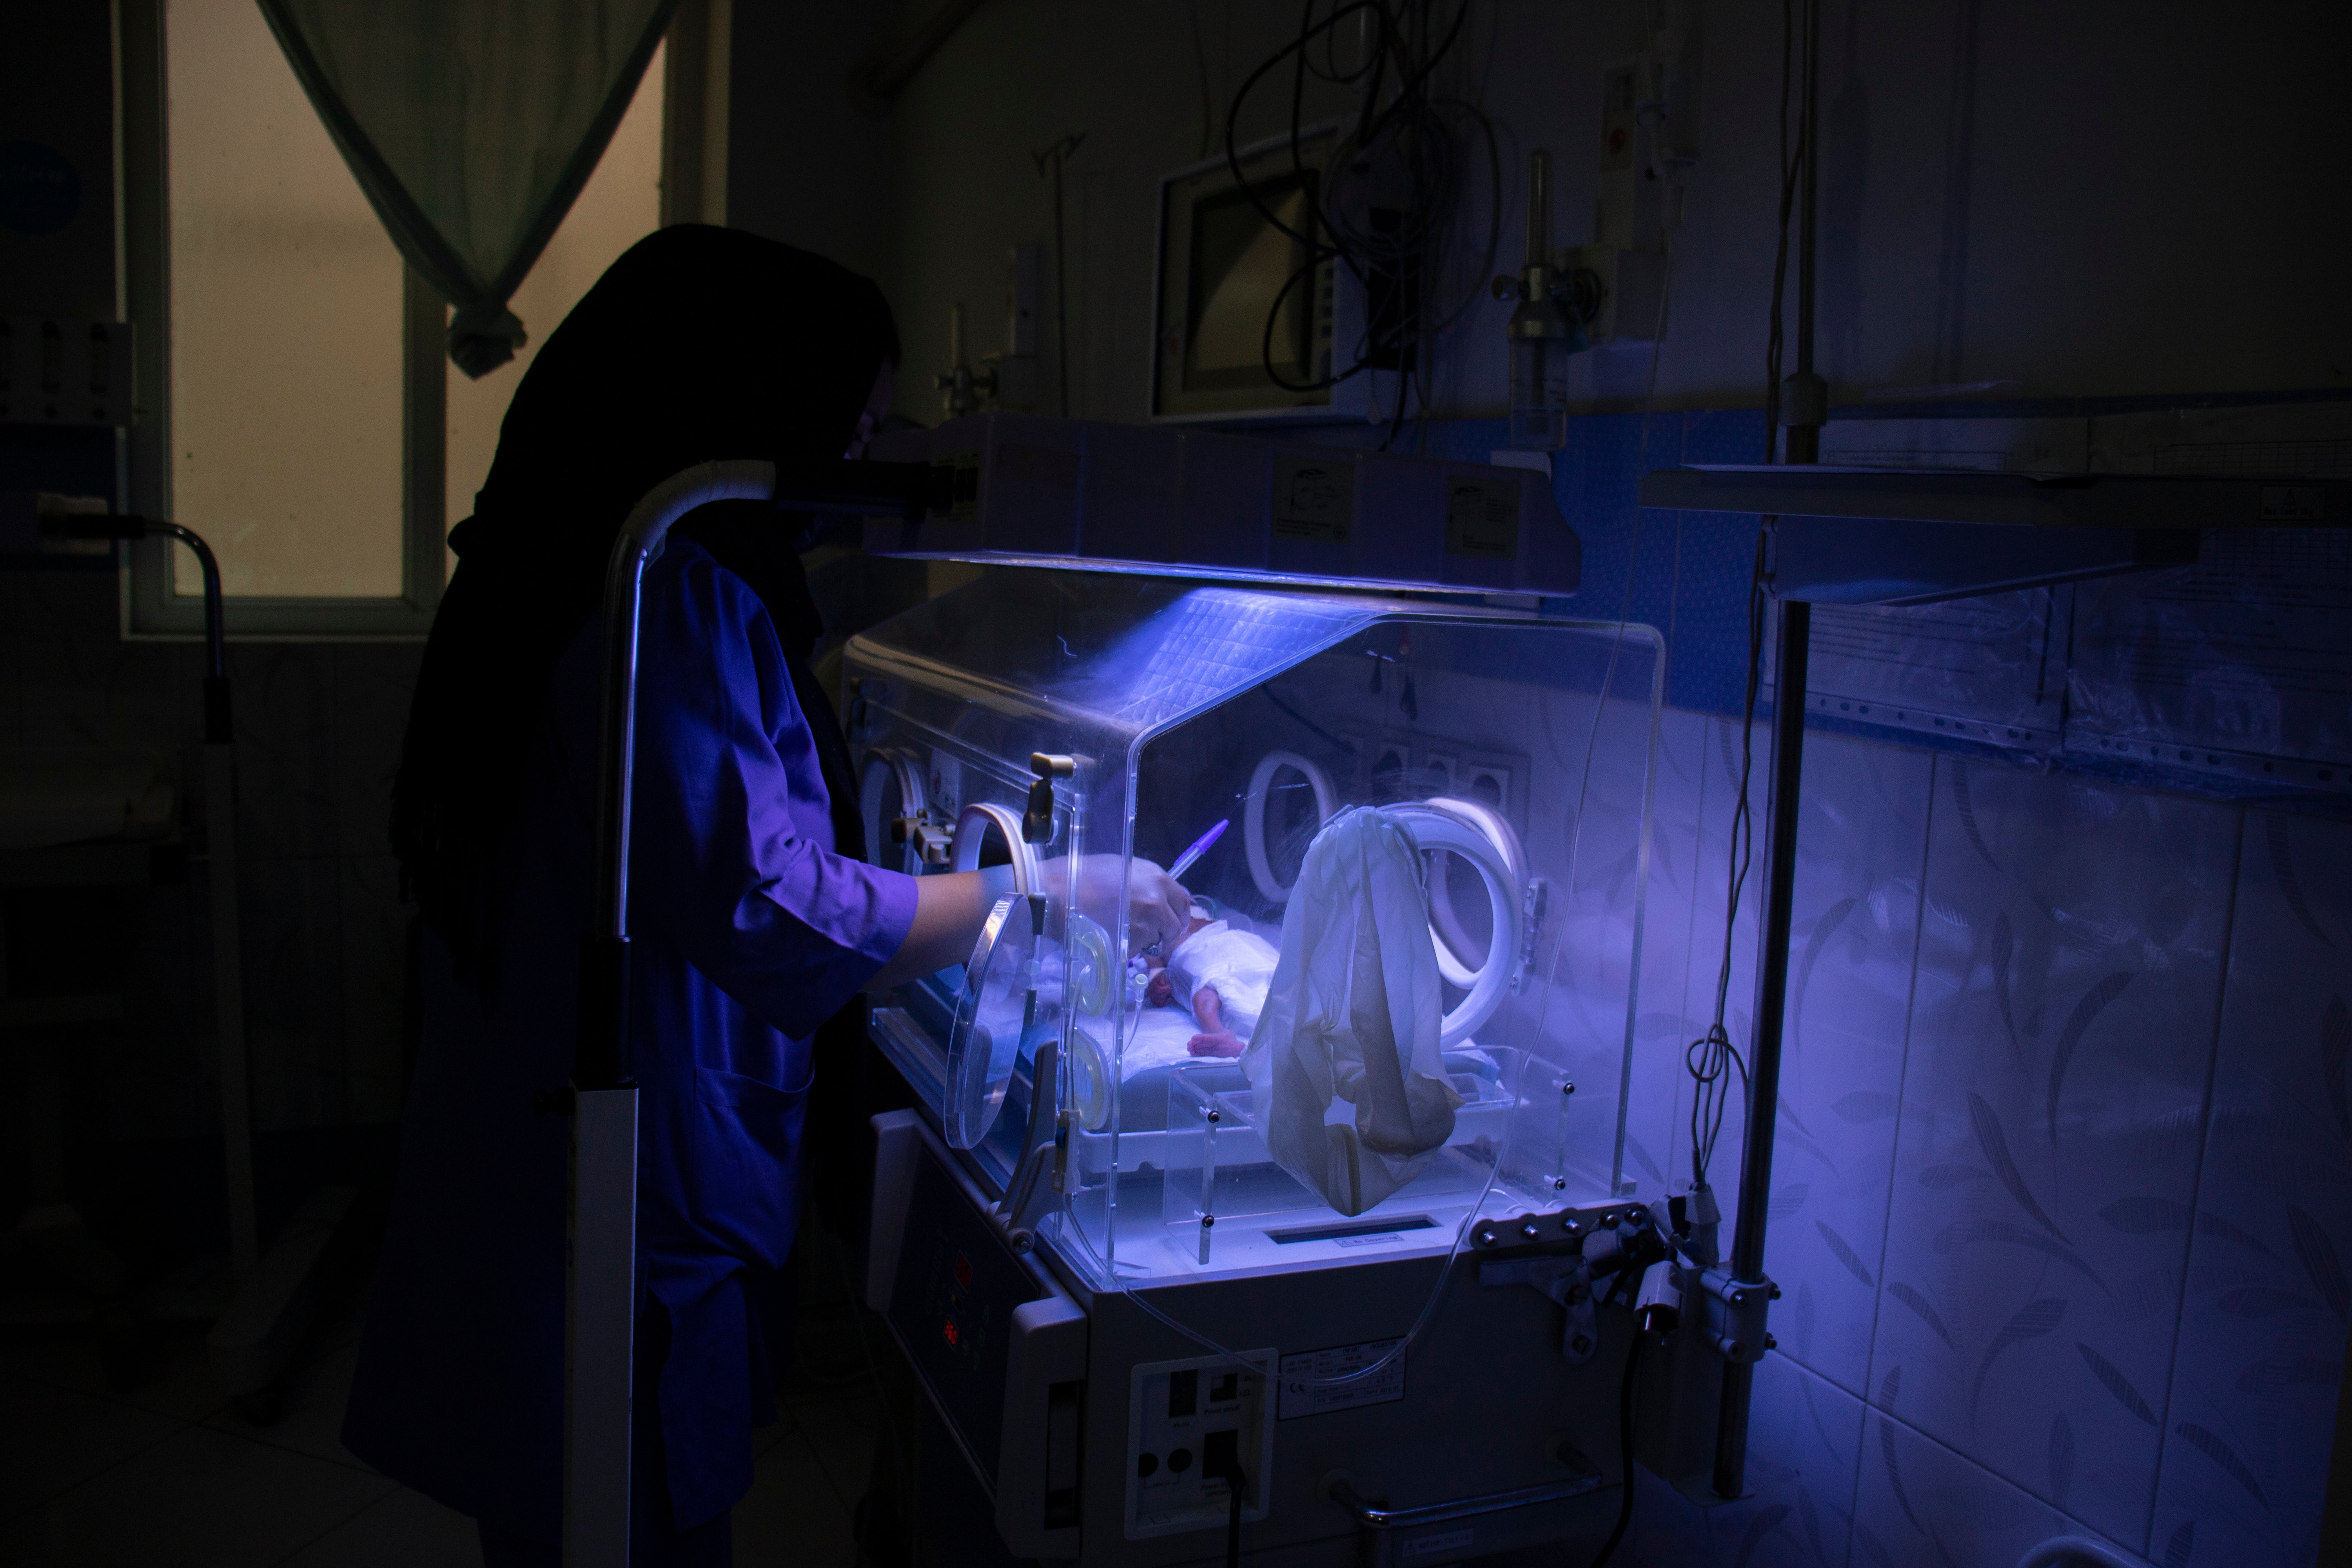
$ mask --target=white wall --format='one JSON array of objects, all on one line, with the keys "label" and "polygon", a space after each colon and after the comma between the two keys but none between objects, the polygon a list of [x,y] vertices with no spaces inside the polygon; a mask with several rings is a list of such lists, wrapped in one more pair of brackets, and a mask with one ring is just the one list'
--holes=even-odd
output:
[{"label": "white wall", "polygon": [[869,276],[887,279],[894,255],[887,112],[854,104],[845,86],[853,65],[892,35],[898,5],[784,5],[776,0],[742,0],[732,6],[726,223],[822,253]]},{"label": "white wall", "polygon": [[[1820,363],[1841,402],[1874,389],[1999,378],[2019,397],[2347,387],[2352,333],[2335,232],[2352,139],[2352,103],[2336,80],[2352,33],[2346,6],[2263,0],[2227,6],[2155,0],[2051,5],[2021,0],[1824,0]],[[1197,19],[1216,106],[1297,23],[1293,8],[1255,0],[992,0],[925,66],[884,125],[850,110],[841,88],[852,41],[907,24],[738,16],[736,219],[878,269],[898,305],[910,351],[903,411],[936,418],[928,374],[944,364],[948,304],[965,301],[975,354],[995,348],[1005,246],[1051,238],[1051,194],[1032,156],[1066,131],[1088,137],[1068,166],[1073,412],[1131,419],[1144,411],[1156,177],[1202,151]],[[1781,9],[1765,0],[1704,0],[1704,163],[1692,179],[1658,392],[1666,405],[1752,404],[1759,399],[1770,268]],[[1517,247],[1524,148],[1555,151],[1559,243],[1589,238],[1601,63],[1628,52],[1639,32],[1637,0],[1475,0],[1468,35],[1440,86],[1482,101],[1507,138],[1506,262]],[[1483,301],[1443,356],[1439,413],[1496,413],[1503,395],[1502,306]],[[1584,357],[1574,390],[1586,405],[1622,405],[1642,394],[1648,352],[1622,346]],[[1243,121],[1245,138],[1273,131],[1286,89],[1276,87]],[[1484,208],[1464,216],[1483,237]]]}]

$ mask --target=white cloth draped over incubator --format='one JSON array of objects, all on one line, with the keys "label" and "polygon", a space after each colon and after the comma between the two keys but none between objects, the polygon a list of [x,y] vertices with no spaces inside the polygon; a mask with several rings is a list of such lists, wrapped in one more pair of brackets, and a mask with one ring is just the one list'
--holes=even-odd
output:
[{"label": "white cloth draped over incubator", "polygon": [[[1464,1097],[1449,1083],[1440,1048],[1440,979],[1414,839],[1391,818],[1375,808],[1358,808],[1335,816],[1313,840],[1286,909],[1280,960],[1244,1060],[1268,1151],[1278,1166],[1344,1215],[1356,1215],[1413,1179],[1451,1134]],[[1351,1119],[1330,1120],[1335,1099],[1354,1108]]]}]

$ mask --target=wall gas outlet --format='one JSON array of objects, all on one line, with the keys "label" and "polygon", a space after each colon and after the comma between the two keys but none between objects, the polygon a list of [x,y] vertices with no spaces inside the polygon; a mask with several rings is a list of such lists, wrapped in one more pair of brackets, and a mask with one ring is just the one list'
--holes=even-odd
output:
[{"label": "wall gas outlet", "polygon": [[1651,341],[1655,335],[1664,278],[1664,256],[1601,242],[1572,247],[1564,255],[1562,270],[1576,313],[1583,317],[1586,334],[1593,343]]}]

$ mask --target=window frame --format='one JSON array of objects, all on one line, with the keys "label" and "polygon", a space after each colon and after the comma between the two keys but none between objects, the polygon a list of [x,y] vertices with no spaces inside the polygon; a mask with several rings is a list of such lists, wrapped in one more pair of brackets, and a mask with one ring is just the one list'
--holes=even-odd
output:
[{"label": "window frame", "polygon": [[[130,512],[172,518],[169,164],[165,0],[116,0],[117,225],[121,294],[134,331],[136,417],[125,435],[122,484]],[[446,584],[446,302],[413,270],[404,266],[402,430],[402,592],[396,596],[226,596],[223,619],[229,639],[244,642],[395,642],[425,639]],[[203,596],[178,592],[170,540],[125,544],[120,564],[121,634],[126,641],[188,641],[203,637]],[[689,1],[679,6],[698,47],[667,49],[665,89],[702,108],[708,76],[726,70],[728,5]],[[724,147],[723,95],[717,125],[672,114],[666,99],[661,154],[666,199],[682,156],[709,167],[711,143]],[[673,152],[674,131],[702,145]],[[660,222],[698,215],[677,214],[665,198]],[[707,211],[711,193],[696,192]],[[723,184],[723,150],[716,169]]]}]

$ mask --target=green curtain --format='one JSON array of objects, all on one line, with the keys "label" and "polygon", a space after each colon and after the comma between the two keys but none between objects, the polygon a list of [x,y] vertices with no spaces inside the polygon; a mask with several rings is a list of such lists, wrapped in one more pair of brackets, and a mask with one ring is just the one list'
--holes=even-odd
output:
[{"label": "green curtain", "polygon": [[303,88],[404,258],[456,309],[449,331],[450,358],[472,378],[506,363],[527,340],[522,323],[506,308],[600,160],[668,23],[676,0],[259,0],[263,12]]}]

